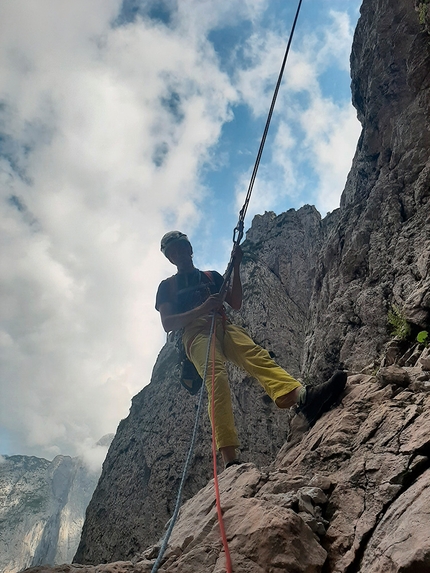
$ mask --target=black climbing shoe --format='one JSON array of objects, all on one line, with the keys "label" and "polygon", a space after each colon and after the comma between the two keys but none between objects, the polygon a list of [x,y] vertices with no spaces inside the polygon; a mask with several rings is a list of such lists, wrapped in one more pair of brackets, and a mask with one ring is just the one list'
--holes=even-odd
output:
[{"label": "black climbing shoe", "polygon": [[236,459],[229,462],[225,465],[225,469],[226,469],[234,465],[240,465],[243,463],[240,460]]},{"label": "black climbing shoe", "polygon": [[320,416],[331,408],[345,388],[347,377],[347,373],[343,371],[337,371],[328,381],[318,386],[306,388],[306,396],[304,404],[298,407],[298,412],[302,413],[308,422],[310,426],[314,425]]}]

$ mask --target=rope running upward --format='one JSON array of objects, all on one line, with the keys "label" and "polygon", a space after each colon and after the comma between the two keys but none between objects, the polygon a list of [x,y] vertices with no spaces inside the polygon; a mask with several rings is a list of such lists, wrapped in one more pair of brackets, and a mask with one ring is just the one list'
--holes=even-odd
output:
[{"label": "rope running upward", "polygon": [[233,233],[233,248],[231,257],[226,271],[223,285],[220,292],[226,294],[229,284],[233,267],[233,261],[235,249],[240,243],[243,237],[244,225],[244,221],[252,193],[262,155],[271,121],[272,116],[278,94],[291,44],[303,0],[299,0],[294,20],[281,67],[272,99],[268,115],[262,137],[254,166],[244,203],[239,214],[239,219]]},{"label": "rope running upward", "polygon": [[[243,237],[244,221],[253,189],[257,173],[264,147],[272,116],[282,78],[300,10],[303,0],[299,0],[289,39],[287,45],[265,126],[262,138],[255,163],[244,204],[239,214],[239,221],[233,232],[233,248],[229,264],[226,271],[224,281],[220,292],[225,298],[230,281],[233,268],[234,256],[235,249],[240,243]],[[168,529],[166,533],[159,551],[158,556],[150,573],[157,573],[168,544],[169,539],[178,516],[182,500],[183,490],[188,471],[189,466],[191,462],[197,436],[198,426],[202,405],[204,392],[200,389],[200,393],[191,441],[189,449],[183,470],[175,507]],[[215,319],[216,314],[214,311],[209,335],[203,379],[206,380],[210,354],[211,342],[214,337]],[[228,571],[231,571],[231,564],[227,546],[226,550],[227,564]],[[222,515],[220,505],[218,508],[218,516]],[[223,524],[220,523],[221,530],[223,533]],[[219,505],[219,494],[217,500],[217,505]],[[224,542],[225,532],[222,538]]]}]

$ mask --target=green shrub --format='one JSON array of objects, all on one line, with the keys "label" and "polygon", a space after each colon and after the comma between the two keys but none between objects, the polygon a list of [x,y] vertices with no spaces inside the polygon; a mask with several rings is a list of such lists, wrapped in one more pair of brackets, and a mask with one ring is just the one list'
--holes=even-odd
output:
[{"label": "green shrub", "polygon": [[428,331],[420,331],[417,336],[416,339],[420,344],[425,344],[423,345],[427,346],[429,339]]},{"label": "green shrub", "polygon": [[430,0],[421,0],[420,2],[416,3],[416,9],[418,12],[419,23],[424,26],[425,26],[426,22],[426,18],[428,6]]},{"label": "green shrub", "polygon": [[401,309],[397,306],[393,304],[391,309],[388,312],[388,322],[391,328],[392,334],[401,340],[406,340],[410,336],[411,332],[411,328],[409,324],[405,318]]}]

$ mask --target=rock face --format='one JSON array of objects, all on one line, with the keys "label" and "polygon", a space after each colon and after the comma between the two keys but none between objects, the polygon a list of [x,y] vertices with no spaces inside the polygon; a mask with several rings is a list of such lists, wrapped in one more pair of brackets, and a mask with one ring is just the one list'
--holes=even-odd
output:
[{"label": "rock face", "polygon": [[[430,571],[430,392],[413,391],[414,382],[425,379],[430,389],[430,370],[424,370],[422,358],[428,357],[428,349],[423,349],[412,366],[402,368],[409,381],[409,386],[397,385],[395,376],[390,380],[390,369],[381,377],[359,374],[350,376],[340,404],[320,418],[310,430],[300,416],[294,417],[292,438],[284,444],[271,467],[259,468],[249,463],[227,469],[219,476],[221,504],[233,570],[245,573],[274,573],[285,571],[300,573],[396,573]],[[159,573],[223,573],[226,569],[215,504],[214,484],[212,480],[183,506],[160,568]],[[53,568],[34,568],[27,572],[102,573],[150,573],[159,549],[158,544],[128,561],[99,566],[69,566]]]},{"label": "rock face", "polygon": [[243,264],[244,301],[242,310],[233,314],[233,321],[244,326],[253,338],[275,354],[276,360],[294,376],[299,377],[302,372],[303,349],[305,341],[312,293],[312,288],[318,263],[318,259],[326,229],[337,215],[329,217],[330,223],[322,222],[321,217],[315,207],[306,205],[297,211],[293,209],[278,216],[271,212],[256,216],[243,244],[244,255]]},{"label": "rock face", "polygon": [[0,570],[4,573],[14,573],[32,565],[61,563],[72,559],[78,545],[86,508],[97,483],[98,476],[88,471],[81,461],[76,458],[58,456],[51,462],[41,458],[25,456],[4,457],[4,462],[0,464]]},{"label": "rock face", "polygon": [[387,339],[387,313],[392,303],[405,310],[405,317],[421,329],[430,323],[430,158],[430,74],[430,47],[428,34],[421,32],[418,16],[411,1],[403,0],[394,3],[387,0],[363,1],[351,54],[352,98],[363,128],[353,163],[342,198],[337,222],[328,233],[320,253],[312,297],[307,351],[303,364],[304,371],[313,378],[327,373],[338,360],[350,368],[361,369],[377,360]]},{"label": "rock face", "polygon": [[[364,0],[351,55],[353,101],[363,128],[339,209],[322,219],[314,208],[308,206],[279,215],[268,213],[256,217],[243,245],[245,297],[243,310],[232,318],[247,328],[256,341],[273,351],[281,365],[310,384],[324,380],[340,363],[357,376],[351,378],[341,412],[330,413],[296,444],[284,444],[290,417],[270,404],[255,383],[231,367],[233,404],[242,445],[242,460],[254,463],[222,474],[222,488],[226,495],[226,521],[240,531],[240,537],[231,536],[237,562],[243,571],[318,571],[335,572],[429,571],[427,525],[405,534],[407,521],[397,518],[407,506],[408,519],[426,522],[425,503],[428,493],[428,440],[419,428],[426,428],[428,411],[426,357],[419,346],[403,355],[409,344],[401,340],[389,345],[388,311],[394,303],[411,326],[411,336],[430,326],[430,42],[411,0]],[[175,369],[175,349],[168,344],[160,353],[150,385],[134,398],[130,414],[120,425],[105,462],[100,482],[89,506],[76,562],[97,563],[132,558],[157,540],[171,515],[192,428],[196,402],[181,389]],[[210,498],[212,485],[201,491],[194,510],[187,505],[163,571],[215,571],[223,570]],[[194,464],[185,485],[185,499],[189,499],[208,483],[211,474],[209,425],[205,416],[201,423]],[[308,561],[300,566],[286,550],[286,534],[294,547],[303,536],[309,549]],[[229,493],[233,477],[245,481],[247,494]],[[202,528],[188,535],[180,534],[192,525],[184,516],[193,515]],[[317,503],[308,490],[318,486],[330,501]],[[147,553],[147,563],[123,565],[144,572],[151,561]],[[256,468],[269,464],[281,446],[275,467],[264,471]],[[271,524],[285,524],[285,532],[272,532]],[[261,546],[249,547],[247,537],[261,540]],[[208,510],[206,516],[199,513],[200,504]],[[316,473],[322,478],[316,484],[311,478]],[[239,507],[233,499],[244,498]],[[378,379],[368,376],[379,371]]]}]

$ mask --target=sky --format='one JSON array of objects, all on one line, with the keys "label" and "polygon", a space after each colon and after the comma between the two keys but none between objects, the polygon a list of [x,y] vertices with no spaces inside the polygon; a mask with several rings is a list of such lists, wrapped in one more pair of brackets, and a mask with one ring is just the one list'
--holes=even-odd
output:
[{"label": "sky", "polygon": [[[175,228],[187,233],[193,243],[196,266],[224,271],[229,259],[233,233],[248,185],[297,5],[293,0],[94,0],[8,0],[0,4],[0,266],[0,455],[24,454],[53,459],[57,454],[80,456],[97,468],[107,450],[95,444],[103,435],[115,432],[119,421],[128,415],[131,398],[149,383],[154,362],[166,338],[153,304],[159,282],[176,271],[158,250],[162,234]],[[245,224],[248,229],[255,214],[271,210],[278,214],[307,203],[315,205],[323,215],[337,208],[361,129],[350,96],[349,58],[354,28],[359,14],[360,0],[304,0],[291,48]]]}]

